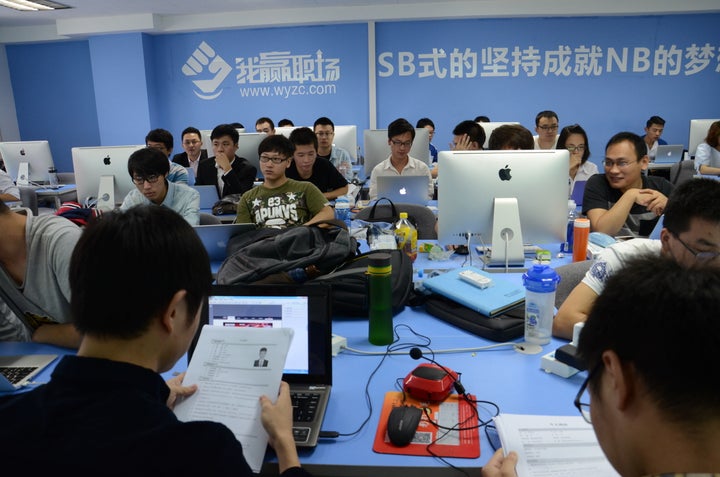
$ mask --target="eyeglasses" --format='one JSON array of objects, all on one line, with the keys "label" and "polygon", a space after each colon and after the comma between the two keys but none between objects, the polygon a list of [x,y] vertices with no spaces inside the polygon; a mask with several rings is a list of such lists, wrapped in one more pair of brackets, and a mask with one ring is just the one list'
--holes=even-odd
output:
[{"label": "eyeglasses", "polygon": [[334,132],[318,132],[317,131],[316,136],[321,137],[329,137],[334,135]]},{"label": "eyeglasses", "polygon": [[139,185],[143,185],[144,181],[150,184],[154,184],[155,183],[159,180],[160,176],[160,175],[156,174],[152,174],[148,176],[133,176],[132,180],[134,184]]},{"label": "eyeglasses", "polygon": [[280,164],[288,159],[280,156],[274,156],[272,157],[264,155],[261,155],[259,159],[260,159],[260,162],[265,163],[272,161],[273,164]]},{"label": "eyeglasses", "polygon": [[587,390],[589,382],[603,365],[601,361],[593,370],[591,370],[587,377],[581,386],[574,400],[574,404],[580,413],[583,418],[587,423],[591,423],[591,418],[589,398],[584,401],[583,398]]},{"label": "eyeglasses", "polygon": [[405,141],[405,142],[397,140],[392,140],[391,142],[393,146],[400,147],[408,148],[412,146],[413,142],[414,141]]},{"label": "eyeglasses", "polygon": [[544,131],[554,131],[558,129],[558,125],[546,125],[544,126],[538,126],[538,128]]},{"label": "eyeglasses", "polygon": [[622,160],[617,161],[605,160],[603,163],[605,168],[610,169],[611,169],[615,166],[616,166],[621,169],[624,169],[637,162]]},{"label": "eyeglasses", "polygon": [[704,262],[707,261],[711,261],[715,259],[720,256],[720,252],[701,251],[697,251],[693,249],[684,242],[677,234],[673,233],[673,236],[694,256],[696,260]]},{"label": "eyeglasses", "polygon": [[184,145],[195,145],[200,143],[202,141],[196,140],[188,140],[183,142]]},{"label": "eyeglasses", "polygon": [[574,146],[570,145],[566,145],[566,149],[572,153],[576,152],[584,152],[585,149],[585,145],[580,145]]}]

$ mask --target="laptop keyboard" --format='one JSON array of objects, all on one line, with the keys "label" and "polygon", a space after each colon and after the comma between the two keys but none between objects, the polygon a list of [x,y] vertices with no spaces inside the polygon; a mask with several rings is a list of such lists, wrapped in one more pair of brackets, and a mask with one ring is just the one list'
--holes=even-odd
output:
[{"label": "laptop keyboard", "polygon": [[[293,421],[296,423],[311,422],[315,419],[320,399],[320,393],[300,391],[294,391],[290,393],[293,407]],[[307,442],[310,431],[310,427],[306,427],[294,426],[293,431],[294,438],[296,442]]]},{"label": "laptop keyboard", "polygon": [[21,381],[36,369],[36,367],[0,367],[0,372],[8,381],[14,385],[19,383]]}]

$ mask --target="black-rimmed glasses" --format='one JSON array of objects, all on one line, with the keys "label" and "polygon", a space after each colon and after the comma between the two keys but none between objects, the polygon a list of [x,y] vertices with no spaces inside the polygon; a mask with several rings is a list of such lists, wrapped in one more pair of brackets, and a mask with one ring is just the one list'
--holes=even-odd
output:
[{"label": "black-rimmed glasses", "polygon": [[673,233],[673,236],[694,256],[696,260],[701,261],[710,261],[715,259],[720,256],[720,252],[702,251],[697,251],[692,248],[683,241],[678,235]]},{"label": "black-rimmed glasses", "polygon": [[589,396],[587,396],[587,399],[583,399],[588,387],[590,381],[598,371],[603,367],[602,363],[598,363],[589,373],[587,377],[581,386],[574,400],[574,404],[586,422],[591,423],[591,418]]},{"label": "black-rimmed glasses", "polygon": [[144,176],[133,176],[132,180],[134,184],[139,185],[141,185],[145,182],[152,184],[156,183],[160,177],[160,175],[156,174],[150,174],[152,175]]}]

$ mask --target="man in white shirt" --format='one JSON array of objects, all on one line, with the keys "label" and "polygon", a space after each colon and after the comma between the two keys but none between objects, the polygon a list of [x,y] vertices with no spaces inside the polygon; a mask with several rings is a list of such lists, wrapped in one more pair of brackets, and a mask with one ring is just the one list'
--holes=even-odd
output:
[{"label": "man in white shirt", "polygon": [[647,148],[647,154],[652,162],[655,158],[658,145],[665,145],[668,143],[660,138],[664,130],[665,120],[658,116],[653,116],[646,121],[646,126],[644,129],[645,133],[643,139]]},{"label": "man in white shirt", "polygon": [[557,115],[554,111],[548,110],[539,112],[536,116],[535,121],[536,126],[535,130],[538,134],[534,136],[534,149],[555,149],[556,147],[558,136],[559,120]]}]

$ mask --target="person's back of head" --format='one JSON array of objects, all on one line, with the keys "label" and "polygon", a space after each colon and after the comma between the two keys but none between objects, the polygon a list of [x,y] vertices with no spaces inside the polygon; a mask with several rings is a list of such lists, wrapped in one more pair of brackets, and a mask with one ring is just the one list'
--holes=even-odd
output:
[{"label": "person's back of head", "polygon": [[278,121],[278,127],[294,127],[294,124],[290,119],[284,118]]},{"label": "person's back of head", "polygon": [[87,226],[74,249],[69,270],[69,280],[71,291],[71,310],[75,325],[82,334],[99,338],[133,339],[147,331],[153,318],[162,313],[178,291],[186,290],[185,303],[190,317],[194,317],[208,293],[212,280],[208,255],[202,243],[193,229],[180,215],[168,208],[142,205],[124,211],[105,214]]},{"label": "person's back of head", "polygon": [[244,129],[244,125],[242,123],[238,122],[233,122],[229,125],[236,129]]},{"label": "person's back of head", "polygon": [[713,179],[703,178],[696,178],[685,182],[676,187],[670,195],[665,208],[663,222],[663,227],[676,236],[690,229],[690,223],[692,219],[698,219],[706,221],[712,224],[720,225],[720,182]]},{"label": "person's back of head", "polygon": [[553,119],[559,121],[557,113],[551,110],[545,110],[538,113],[535,118],[535,123],[536,127],[539,126],[540,121],[542,118]]},{"label": "person's back of head", "polygon": [[490,136],[488,144],[488,149],[493,150],[501,150],[505,149],[516,150],[530,150],[534,149],[534,140],[531,132],[521,125],[515,124],[506,124],[498,127],[493,130]]},{"label": "person's back of head", "polygon": [[239,140],[239,134],[236,128],[230,124],[221,124],[212,129],[210,139],[213,140],[218,139],[225,136],[229,136],[232,140],[234,144],[237,144]]},{"label": "person's back of head", "polygon": [[146,147],[133,152],[128,159],[127,168],[128,166],[128,172],[131,177],[138,176],[145,178],[153,175],[164,176],[169,173],[170,165],[165,155],[157,149]]},{"label": "person's back of head", "polygon": [[490,122],[490,118],[488,116],[482,115],[478,115],[480,116],[476,116],[474,120],[476,122]]},{"label": "person's back of head", "polygon": [[145,140],[146,146],[150,142],[154,142],[161,143],[165,146],[167,150],[172,150],[174,145],[174,140],[172,135],[168,130],[158,128],[152,130],[146,135]]},{"label": "person's back of head", "polygon": [[624,131],[618,133],[611,137],[606,146],[605,150],[616,144],[627,141],[633,146],[636,154],[636,158],[638,161],[643,158],[646,154],[647,149],[644,140],[638,135],[632,132]]},{"label": "person's back of head", "polygon": [[316,135],[313,130],[307,127],[301,127],[293,130],[290,135],[289,139],[293,146],[313,145],[317,152],[318,146],[318,140]]},{"label": "person's back of head", "polygon": [[646,128],[650,128],[653,124],[654,125],[664,126],[666,121],[662,118],[656,115],[651,117],[646,121]]},{"label": "person's back of head", "polygon": [[[578,351],[591,373],[589,384],[593,403],[601,384],[604,352],[613,351],[644,389],[634,389],[635,397],[654,404],[661,413],[663,422],[671,423],[695,439],[706,437],[698,433],[700,424],[713,421],[716,429],[720,418],[720,398],[717,391],[717,384],[720,380],[720,367],[714,365],[720,336],[720,322],[717,318],[717,311],[720,307],[720,270],[707,266],[684,267],[671,258],[652,255],[631,260],[609,278],[603,291],[595,301],[579,338]],[[667,469],[672,471],[699,470],[695,469]]]},{"label": "person's back of head", "polygon": [[456,125],[452,133],[456,136],[467,135],[472,142],[476,142],[481,150],[483,148],[486,138],[486,134],[484,128],[474,121],[466,120]]},{"label": "person's back of head", "polygon": [[292,157],[294,152],[294,145],[289,139],[282,135],[270,135],[262,140],[258,146],[258,155],[268,152],[275,152],[287,158]]},{"label": "person's back of head", "polygon": [[416,132],[414,127],[406,119],[402,118],[398,118],[390,123],[388,126],[388,139],[392,139],[393,137],[407,133],[411,133],[411,139],[414,140]]}]

